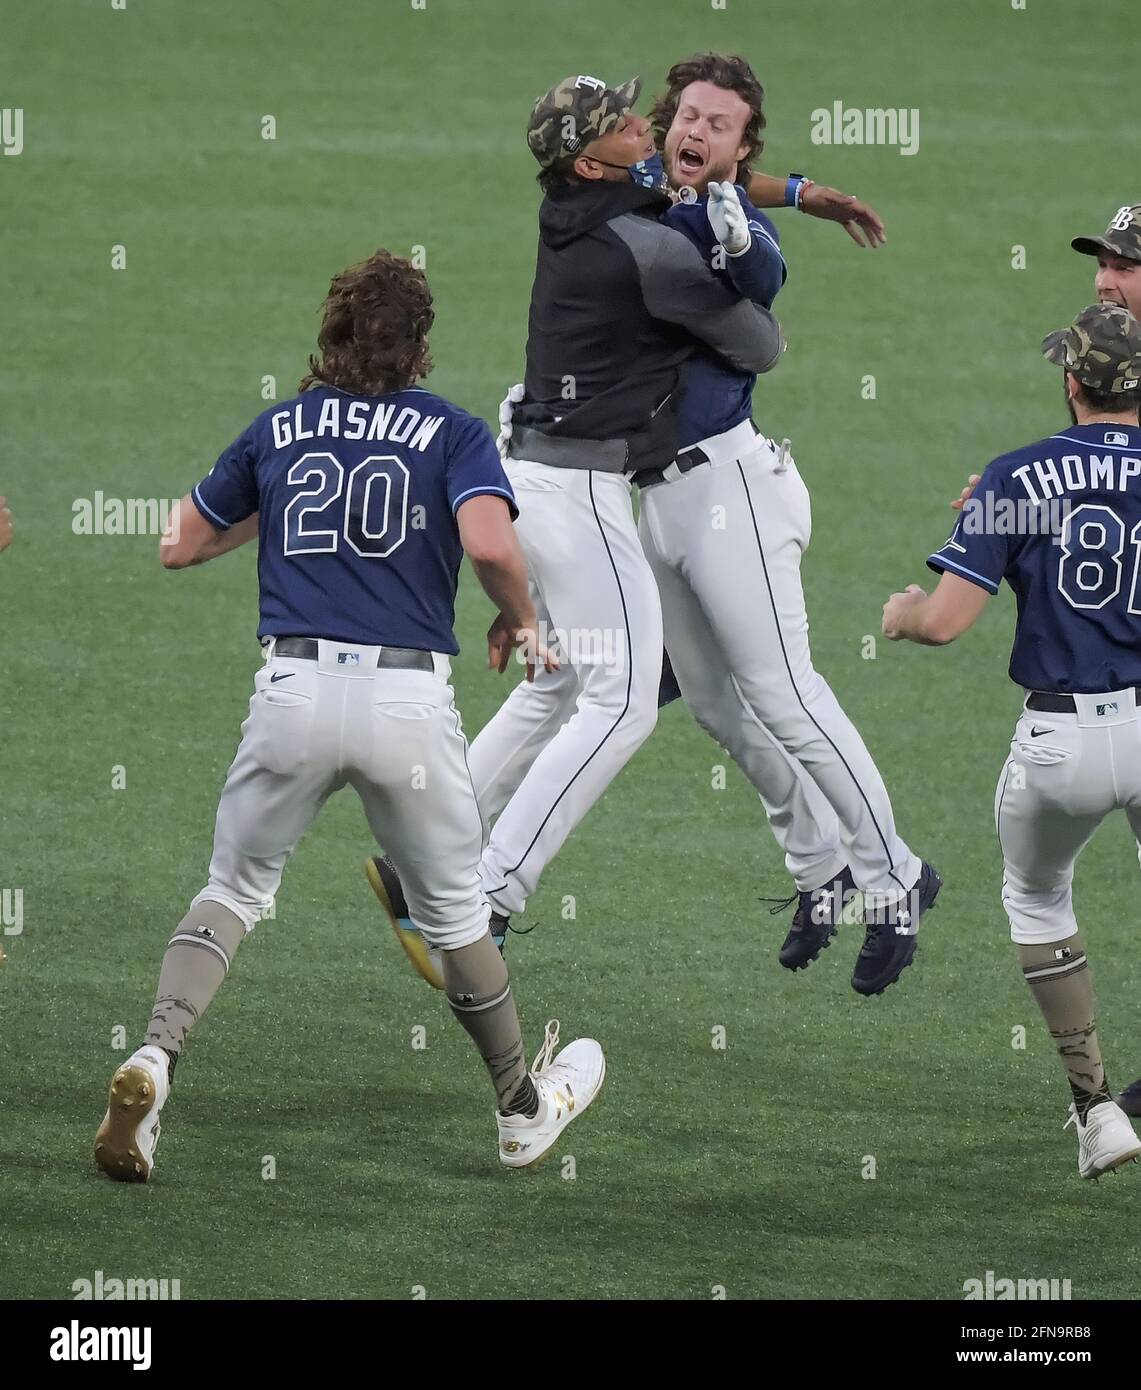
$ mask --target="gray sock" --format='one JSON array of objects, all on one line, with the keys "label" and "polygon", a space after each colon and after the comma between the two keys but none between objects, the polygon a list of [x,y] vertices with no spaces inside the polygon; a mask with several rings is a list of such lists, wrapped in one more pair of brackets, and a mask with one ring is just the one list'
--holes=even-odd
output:
[{"label": "gray sock", "polygon": [[244,925],[231,911],[217,902],[204,901],[191,909],[175,930],[163,959],[156,998],[145,1041],[161,1048],[174,1058],[182,1051],[186,1036],[206,1008],[224,979],[234,954],[245,934]]},{"label": "gray sock", "polygon": [[498,1109],[505,1114],[523,1114],[531,1118],[537,1113],[539,1100],[527,1068],[521,1032],[506,965],[489,933],[470,946],[442,952],[445,988],[452,1011],[475,1043],[487,1067],[496,1090]]}]

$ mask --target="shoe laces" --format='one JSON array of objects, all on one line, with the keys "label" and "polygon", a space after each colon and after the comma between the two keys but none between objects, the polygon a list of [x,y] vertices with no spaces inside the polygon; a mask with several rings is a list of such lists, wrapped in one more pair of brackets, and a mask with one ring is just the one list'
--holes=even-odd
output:
[{"label": "shoe laces", "polygon": [[776,905],[769,908],[770,915],[778,915],[782,913],[795,902],[797,902],[800,896],[799,890],[786,898],[782,899],[767,897],[760,897],[758,900],[764,903],[772,903]]},{"label": "shoe laces", "polygon": [[[1069,1108],[1069,1117],[1063,1126],[1063,1130],[1071,1125],[1078,1126],[1078,1112],[1076,1104],[1072,1103]],[[1082,1133],[1079,1127],[1078,1132]]]},{"label": "shoe laces", "polygon": [[549,1067],[558,1043],[560,1026],[558,1019],[551,1019],[545,1026],[545,1032],[544,1041],[531,1067],[531,1077],[537,1077],[543,1074]]}]

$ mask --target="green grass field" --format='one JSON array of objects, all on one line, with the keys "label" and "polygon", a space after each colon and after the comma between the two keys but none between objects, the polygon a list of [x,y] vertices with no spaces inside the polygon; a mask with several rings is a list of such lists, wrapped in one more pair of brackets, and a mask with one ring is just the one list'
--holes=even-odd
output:
[{"label": "green grass field", "polygon": [[[1020,698],[1005,674],[1013,608],[1004,594],[957,648],[862,647],[890,590],[924,578],[966,472],[1063,424],[1059,380],[1037,355],[1040,338],[1092,298],[1093,263],[1067,246],[1138,195],[1135,152],[1118,121],[1136,77],[1112,68],[1135,14],[1126,0],[1089,8],[1055,0],[880,3],[610,0],[343,0],[338,4],[152,0],[16,0],[4,12],[0,104],[24,110],[23,153],[0,159],[0,303],[4,304],[0,473],[19,531],[0,563],[0,888],[23,890],[23,925],[0,975],[0,1265],[8,1298],[68,1297],[77,1278],[177,1278],[184,1298],[553,1298],[868,1297],[956,1299],[973,1276],[1070,1278],[1075,1299],[1141,1295],[1135,1252],[1139,1170],[1096,1185],[1078,1181],[1065,1083],[1006,936],[991,801]],[[90,1156],[111,1070],[142,1035],[167,935],[205,879],[214,810],[257,664],[255,555],[246,552],[182,575],[161,572],[154,538],[73,534],[77,498],[179,497],[263,406],[262,378],[291,395],[317,330],[316,310],[331,272],[376,247],[424,248],[437,306],[432,387],[487,417],[521,370],[538,198],[522,128],[533,97],[566,73],[644,74],[648,97],[673,61],[703,47],[746,53],[768,88],[767,170],[801,169],[871,200],[888,222],[888,246],[860,252],[837,227],[779,212],[791,277],[777,304],[792,346],[756,403],[767,433],[790,435],[814,498],[815,537],[805,570],[816,658],[882,766],[903,834],[945,874],[946,887],[903,983],[869,1003],[847,985],[860,935],[849,927],[816,966],[794,978],[776,963],[786,923],[758,900],[786,893],[784,869],[755,797],[736,768],[713,790],[720,751],[676,704],[549,871],[509,952],[530,1047],[548,1016],[603,1040],[611,1069],[599,1107],[569,1131],[554,1160],[530,1175],[499,1170],[487,1078],[441,1001],[407,970],[358,868],[371,842],[350,793],[331,803],[288,867],[276,912],[249,940],[181,1065],[152,1185],[131,1189],[103,1181]],[[1136,858],[1125,823],[1107,824],[1081,863],[1076,900],[1090,943],[1110,1078],[1122,1085],[1141,1070]],[[920,109],[920,150],[812,145],[810,114],[834,103]],[[465,571],[455,686],[471,737],[506,691],[481,662],[488,608]]]}]

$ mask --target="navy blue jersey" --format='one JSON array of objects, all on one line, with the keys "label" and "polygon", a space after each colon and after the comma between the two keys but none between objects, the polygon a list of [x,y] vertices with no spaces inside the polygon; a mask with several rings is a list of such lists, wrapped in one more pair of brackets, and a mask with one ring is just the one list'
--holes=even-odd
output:
[{"label": "navy blue jersey", "polygon": [[[742,187],[737,188],[752,234],[752,248],[738,257],[714,256],[719,247],[707,215],[707,194],[692,203],[679,202],[665,212],[661,220],[690,238],[716,275],[726,280],[739,295],[769,308],[788,274],[779,247],[779,236],[773,223],[750,203]],[[709,349],[700,349],[682,367],[678,406],[678,448],[685,448],[705,438],[720,434],[751,418],[755,375],[738,371]]]},{"label": "navy blue jersey", "polygon": [[455,513],[460,504],[479,493],[503,496],[517,516],[513,494],[485,422],[420,387],[378,396],[358,396],[323,385],[265,411],[235,440],[191,494],[203,517],[222,530],[259,512],[260,637],[298,635],[455,653],[454,606],[462,550]]},{"label": "navy blue jersey", "polygon": [[988,466],[947,543],[927,561],[932,570],[953,572],[995,594],[1004,577],[1017,595],[1017,624],[1010,666],[1010,677],[1025,689],[1061,693],[1097,693],[1141,685],[1141,428],[1099,424],[1076,427],[998,458]]}]

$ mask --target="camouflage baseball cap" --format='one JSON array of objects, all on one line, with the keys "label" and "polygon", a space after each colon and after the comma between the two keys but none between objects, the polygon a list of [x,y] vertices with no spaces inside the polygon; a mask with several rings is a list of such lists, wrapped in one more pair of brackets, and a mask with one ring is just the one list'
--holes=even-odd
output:
[{"label": "camouflage baseball cap", "polygon": [[1111,220],[1103,237],[1077,237],[1072,240],[1071,245],[1077,252],[1095,256],[1105,251],[1113,255],[1141,262],[1141,203],[1133,205],[1126,205],[1119,208]]},{"label": "camouflage baseball cap", "polygon": [[593,140],[609,133],[636,101],[641,88],[641,79],[637,76],[617,88],[610,88],[600,79],[581,75],[564,79],[538,100],[533,107],[528,125],[527,137],[530,148],[542,167],[547,168],[563,157],[577,155]]},{"label": "camouflage baseball cap", "polygon": [[1042,344],[1042,353],[1047,360],[1063,367],[1085,385],[1102,392],[1121,393],[1136,389],[1141,382],[1141,324],[1123,307],[1106,302],[1082,309],[1070,326],[1047,335]]}]

